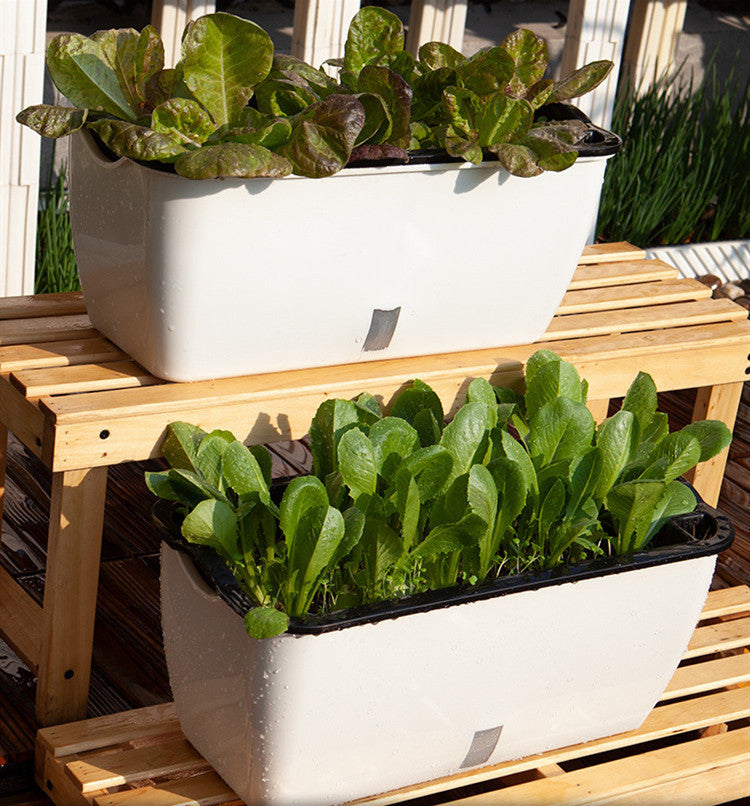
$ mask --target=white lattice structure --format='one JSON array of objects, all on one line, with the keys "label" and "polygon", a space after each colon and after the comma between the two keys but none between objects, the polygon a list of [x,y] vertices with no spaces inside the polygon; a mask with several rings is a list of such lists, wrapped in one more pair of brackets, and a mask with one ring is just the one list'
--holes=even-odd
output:
[{"label": "white lattice structure", "polygon": [[576,101],[576,105],[598,125],[608,128],[611,120],[628,19],[630,0],[570,0],[568,20],[561,69],[563,75],[582,65],[595,60],[608,59],[614,62],[615,66],[606,80],[593,92]]},{"label": "white lattice structure", "polygon": [[33,292],[41,142],[37,134],[15,122],[15,114],[26,106],[41,101],[43,89],[47,0],[0,0],[0,295],[9,296]]},{"label": "white lattice structure", "polygon": [[682,30],[687,6],[687,0],[632,0],[632,8],[623,58],[623,72],[641,92],[645,92],[655,80],[667,73],[674,64],[680,34]]}]

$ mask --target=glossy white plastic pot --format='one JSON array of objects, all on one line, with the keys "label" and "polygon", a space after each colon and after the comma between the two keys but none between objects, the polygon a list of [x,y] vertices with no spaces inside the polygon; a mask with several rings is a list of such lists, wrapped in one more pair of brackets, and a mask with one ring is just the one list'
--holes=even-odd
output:
[{"label": "glossy white plastic pot", "polygon": [[193,181],[125,159],[111,160],[103,155],[89,132],[77,133],[72,144],[71,209],[76,257],[88,311],[94,326],[152,373],[169,380],[186,381],[532,342],[544,332],[565,292],[594,221],[607,156],[581,157],[571,169],[527,179],[510,176],[497,162],[416,164],[345,169],[335,176],[315,180],[304,178]]},{"label": "glossy white plastic pot", "polygon": [[717,553],[731,542],[731,527],[724,518],[720,535],[678,549],[643,553],[628,561],[594,562],[575,571],[508,579],[462,593],[440,592],[376,611],[347,611],[341,619],[293,625],[292,632],[262,642],[246,636],[241,616],[205,582],[187,553],[162,545],[162,612],[165,648],[176,709],[185,735],[243,800],[252,805],[335,804],[427,780],[636,728],[643,722],[665,688],[687,646],[707,595]]}]

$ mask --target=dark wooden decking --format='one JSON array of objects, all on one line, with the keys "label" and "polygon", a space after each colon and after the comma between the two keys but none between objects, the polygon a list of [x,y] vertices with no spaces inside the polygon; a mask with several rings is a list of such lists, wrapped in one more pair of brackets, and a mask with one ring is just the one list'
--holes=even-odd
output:
[{"label": "dark wooden decking", "polygon": [[[153,500],[143,481],[143,470],[160,466],[158,462],[121,464],[110,468],[104,530],[89,716],[93,716],[164,702],[170,696],[161,640],[158,577],[158,540],[151,526],[150,513]],[[9,452],[1,557],[3,565],[20,580],[33,597],[42,602],[50,479],[44,467],[11,437]],[[31,785],[34,732],[34,677],[0,640],[0,803],[43,803],[39,798],[18,800],[10,794]],[[714,587],[750,583],[750,385],[746,383],[719,506],[733,519],[737,534],[734,548],[720,557]],[[288,475],[309,469],[310,454],[303,442],[273,446],[275,476]],[[672,427],[680,427],[689,421],[694,392],[660,394],[661,408],[669,413]]]}]

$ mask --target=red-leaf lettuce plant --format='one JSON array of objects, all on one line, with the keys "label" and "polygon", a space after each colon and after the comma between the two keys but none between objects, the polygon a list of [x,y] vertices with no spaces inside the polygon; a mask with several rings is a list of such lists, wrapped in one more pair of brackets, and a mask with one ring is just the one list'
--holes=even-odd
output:
[{"label": "red-leaf lettuce plant", "polygon": [[422,46],[416,59],[404,49],[404,32],[400,20],[385,9],[366,7],[355,16],[349,31],[343,59],[337,61],[339,80],[293,57],[274,54],[270,36],[256,24],[225,13],[210,14],[188,24],[182,39],[182,58],[175,68],[164,69],[164,46],[153,27],[99,31],[90,37],[67,33],[53,38],[47,50],[47,65],[54,83],[76,108],[42,105],[25,108],[16,119],[45,136],[56,138],[85,127],[93,131],[113,153],[139,161],[173,163],[177,173],[190,178],[281,176],[291,173],[312,177],[331,176],[353,159],[378,158],[406,159],[408,151],[436,148],[478,164],[485,150],[494,153],[507,170],[519,176],[533,176],[545,170],[562,170],[573,164],[586,125],[579,120],[552,121],[534,113],[545,103],[567,101],[593,89],[611,70],[611,61],[592,62],[558,82],[543,78],[548,62],[546,43],[527,30],[516,30],[500,44],[467,58],[446,44],[434,42]]},{"label": "red-leaf lettuce plant", "polygon": [[314,472],[291,480],[277,505],[271,495],[271,459],[265,447],[246,447],[225,430],[207,433],[188,423],[171,423],[163,448],[172,470],[147,474],[147,485],[158,497],[179,502],[184,515],[182,534],[188,541],[210,546],[220,554],[255,605],[245,619],[249,634],[263,638],[286,630],[290,619],[458,584],[476,584],[500,574],[553,567],[603,553],[626,554],[644,549],[668,519],[694,509],[695,495],[676,478],[724,449],[732,439],[729,430],[719,421],[700,421],[669,435],[666,415],[656,412],[656,390],[650,375],[638,374],[620,411],[597,427],[585,404],[587,387],[573,367],[549,351],[539,351],[528,360],[524,396],[476,378],[469,385],[465,402],[447,426],[439,396],[419,379],[397,396],[386,416],[374,398],[365,393],[354,401],[334,399],[321,404],[309,428]]}]

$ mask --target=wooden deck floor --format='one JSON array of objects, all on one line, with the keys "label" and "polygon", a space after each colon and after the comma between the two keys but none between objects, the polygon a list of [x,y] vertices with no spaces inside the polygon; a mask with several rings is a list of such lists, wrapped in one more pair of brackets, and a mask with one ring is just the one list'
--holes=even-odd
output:
[{"label": "wooden deck floor", "polygon": [[[117,465],[110,469],[105,520],[89,717],[165,702],[170,696],[161,640],[158,579],[158,541],[149,521],[153,499],[143,483],[143,470],[158,466],[157,462]],[[12,438],[9,450],[6,501],[0,557],[4,565],[40,603],[43,592],[50,477],[42,465]],[[36,800],[10,798],[11,793],[23,789],[24,780],[30,783],[34,732],[34,677],[0,640],[0,804],[26,803],[30,806],[45,802],[35,795]],[[733,549],[720,557],[714,587],[750,583],[750,385],[746,383],[720,504],[736,525],[737,536]],[[274,446],[274,475],[287,475],[309,469],[310,454],[303,441]],[[691,392],[660,395],[662,409],[669,412],[673,428],[687,423],[693,406]]]}]

